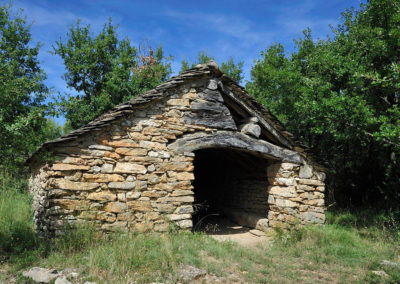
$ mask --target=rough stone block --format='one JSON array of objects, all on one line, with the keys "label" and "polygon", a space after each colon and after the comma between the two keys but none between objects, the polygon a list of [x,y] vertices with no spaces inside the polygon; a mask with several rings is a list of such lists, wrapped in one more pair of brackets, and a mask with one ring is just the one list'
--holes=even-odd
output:
[{"label": "rough stone block", "polygon": [[139,164],[129,163],[117,163],[115,168],[114,171],[116,173],[129,173],[144,174],[147,172],[147,168],[144,166]]},{"label": "rough stone block", "polygon": [[272,186],[268,188],[269,192],[270,195],[274,195],[277,196],[290,198],[291,197],[296,197],[297,195],[294,186],[288,187]]},{"label": "rough stone block", "polygon": [[83,191],[92,190],[98,188],[100,185],[98,183],[84,182],[76,182],[70,181],[66,179],[56,179],[54,180],[53,180],[52,184],[54,188],[64,189],[78,191]]},{"label": "rough stone block", "polygon": [[104,211],[108,212],[117,213],[121,213],[125,212],[126,208],[127,208],[126,203],[122,202],[110,202],[109,204],[108,202],[104,208]]},{"label": "rough stone block", "polygon": [[279,199],[277,198],[275,203],[277,207],[298,207],[298,203],[285,199]]},{"label": "rough stone block", "polygon": [[120,175],[114,174],[83,174],[83,178],[87,181],[92,182],[104,183],[105,182],[117,182],[124,181],[124,177]]},{"label": "rough stone block", "polygon": [[297,181],[301,184],[315,186],[324,186],[324,183],[323,182],[319,180],[305,179],[300,179]]},{"label": "rough stone block", "polygon": [[136,183],[134,182],[110,182],[108,185],[109,188],[112,189],[118,189],[125,190],[134,189],[136,185]]},{"label": "rough stone block", "polygon": [[96,192],[90,193],[87,197],[87,199],[91,200],[104,201],[115,201],[116,199],[116,194],[108,191],[99,191],[101,192]]},{"label": "rough stone block", "polygon": [[127,203],[129,210],[134,211],[143,212],[147,212],[152,211],[152,209],[150,201],[142,201],[136,200],[134,201],[128,201]]},{"label": "rough stone block", "polygon": [[130,156],[146,156],[148,152],[148,150],[147,149],[139,148],[117,148],[116,151],[116,153],[123,155]]},{"label": "rough stone block", "polygon": [[90,166],[83,165],[69,164],[60,163],[56,163],[55,165],[54,163],[52,169],[56,171],[69,171],[82,170],[87,171],[85,170],[90,170]]}]

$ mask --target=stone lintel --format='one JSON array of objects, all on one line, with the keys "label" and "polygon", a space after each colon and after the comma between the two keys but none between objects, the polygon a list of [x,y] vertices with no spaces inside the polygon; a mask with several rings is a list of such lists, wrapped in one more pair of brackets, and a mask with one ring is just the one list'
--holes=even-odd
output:
[{"label": "stone lintel", "polygon": [[241,133],[229,131],[218,131],[220,132],[210,134],[204,133],[195,133],[186,135],[172,143],[168,147],[169,150],[179,152],[177,153],[191,152],[202,149],[213,148],[227,148],[236,149],[258,154],[269,159],[280,160],[284,162],[290,162],[298,164],[304,164],[303,159],[297,152],[274,145],[266,141],[255,139]]}]

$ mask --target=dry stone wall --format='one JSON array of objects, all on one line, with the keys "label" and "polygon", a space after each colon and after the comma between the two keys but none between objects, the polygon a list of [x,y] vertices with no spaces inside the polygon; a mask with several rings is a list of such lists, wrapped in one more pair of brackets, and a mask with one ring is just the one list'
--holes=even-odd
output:
[{"label": "dry stone wall", "polygon": [[291,225],[313,223],[325,223],[324,204],[324,194],[325,188],[324,184],[325,174],[321,171],[315,169],[311,166],[307,164],[301,166],[297,164],[277,162],[269,166],[267,173],[270,185],[268,189],[268,199],[269,207],[268,218],[270,227],[286,227]]},{"label": "dry stone wall", "polygon": [[[141,231],[167,231],[170,220],[183,229],[189,229],[193,227],[192,220],[194,194],[192,182],[194,178],[193,153],[179,153],[169,150],[167,146],[186,134],[197,132],[214,133],[220,130],[236,131],[237,127],[214,81],[201,79],[187,83],[172,90],[161,99],[137,109],[135,113],[115,121],[109,125],[71,141],[56,145],[49,149],[53,161],[33,165],[30,186],[33,195],[34,217],[37,230],[45,234],[56,235],[62,233],[66,224],[75,224],[90,221],[103,230],[107,231],[119,228]],[[298,219],[301,223],[312,222],[320,223],[324,221],[323,208],[323,182],[313,174],[310,178],[301,179],[301,168],[295,164],[280,163],[269,167],[268,178],[271,185],[268,189],[270,210],[268,214],[271,226],[294,222]]]}]

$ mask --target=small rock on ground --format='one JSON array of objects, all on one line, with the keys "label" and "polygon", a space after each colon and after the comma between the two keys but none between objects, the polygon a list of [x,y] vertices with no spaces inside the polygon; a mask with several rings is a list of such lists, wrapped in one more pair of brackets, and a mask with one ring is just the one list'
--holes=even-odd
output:
[{"label": "small rock on ground", "polygon": [[390,261],[386,260],[383,260],[380,264],[384,266],[385,266],[394,267],[392,268],[400,266],[400,264]]},{"label": "small rock on ground", "polygon": [[207,273],[205,270],[194,267],[189,265],[186,265],[181,268],[179,273],[183,280],[188,281],[192,280],[196,280],[206,275]]},{"label": "small rock on ground", "polygon": [[33,267],[27,271],[23,272],[23,276],[26,277],[31,278],[34,282],[43,283],[48,283],[55,278],[59,276],[59,272],[56,270],[52,269],[48,269],[37,267]]},{"label": "small rock on ground", "polygon": [[388,277],[389,276],[385,271],[382,270],[378,271],[373,271],[371,272],[379,276],[384,277]]},{"label": "small rock on ground", "polygon": [[59,277],[55,280],[54,284],[73,284],[65,278],[65,276],[61,277]]}]

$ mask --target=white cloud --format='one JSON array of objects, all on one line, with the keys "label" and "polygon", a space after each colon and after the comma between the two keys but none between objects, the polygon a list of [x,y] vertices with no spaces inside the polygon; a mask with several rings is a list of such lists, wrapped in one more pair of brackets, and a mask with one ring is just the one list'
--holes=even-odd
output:
[{"label": "white cloud", "polygon": [[220,33],[231,38],[243,41],[252,44],[262,41],[271,36],[271,32],[259,32],[254,28],[256,24],[251,21],[239,16],[216,14],[208,14],[197,12],[188,13],[175,11],[176,10],[166,10],[163,15],[174,19],[189,26],[194,26]]}]

